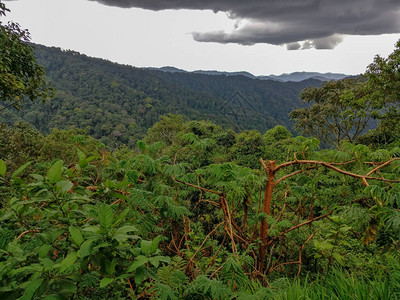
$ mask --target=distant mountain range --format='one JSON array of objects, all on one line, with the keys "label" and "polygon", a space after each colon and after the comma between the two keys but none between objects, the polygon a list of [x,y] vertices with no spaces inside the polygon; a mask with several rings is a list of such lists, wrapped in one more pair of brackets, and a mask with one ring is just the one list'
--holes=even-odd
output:
[{"label": "distant mountain range", "polygon": [[308,72],[300,72],[286,73],[279,75],[256,76],[250,73],[245,71],[233,72],[226,72],[211,70],[198,70],[191,72],[181,69],[169,66],[158,68],[146,68],[144,69],[156,70],[173,73],[192,73],[210,75],[240,76],[242,76],[254,79],[267,80],[273,80],[283,82],[287,82],[291,81],[294,82],[298,82],[309,79],[314,79],[322,81],[339,80],[354,75],[348,75],[340,73],[330,73]]}]

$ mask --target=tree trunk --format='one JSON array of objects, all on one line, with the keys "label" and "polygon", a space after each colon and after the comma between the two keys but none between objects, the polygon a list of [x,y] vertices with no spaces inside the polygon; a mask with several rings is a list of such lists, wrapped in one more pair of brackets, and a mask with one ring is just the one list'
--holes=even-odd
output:
[{"label": "tree trunk", "polygon": [[[265,189],[263,205],[263,209],[262,212],[269,216],[271,212],[271,205],[273,192],[275,184],[275,171],[276,161],[268,161],[266,166],[264,162],[261,158],[260,160],[262,164],[267,173],[268,179]],[[266,247],[268,240],[268,229],[269,225],[266,216],[261,221],[260,234],[260,238],[259,255],[259,271],[262,273],[264,270],[264,266],[266,251]]]}]

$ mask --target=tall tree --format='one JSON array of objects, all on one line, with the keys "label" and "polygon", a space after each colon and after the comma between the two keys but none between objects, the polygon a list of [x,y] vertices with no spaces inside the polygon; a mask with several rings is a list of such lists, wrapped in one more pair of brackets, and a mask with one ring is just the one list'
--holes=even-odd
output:
[{"label": "tall tree", "polygon": [[295,122],[294,128],[303,134],[311,136],[316,136],[323,142],[327,144],[339,144],[340,141],[345,139],[351,142],[355,141],[360,134],[366,129],[371,118],[377,115],[383,104],[375,95],[370,93],[368,83],[363,76],[328,82],[317,88],[309,87],[301,92],[300,96],[304,103],[311,104],[306,107],[297,109],[290,113],[291,120]]},{"label": "tall tree", "polygon": [[380,123],[377,129],[370,134],[365,140],[376,144],[387,143],[391,143],[400,137],[399,131],[400,117],[400,40],[395,44],[395,49],[386,59],[378,55],[374,58],[374,62],[369,65],[365,75],[368,79],[370,91],[371,93],[375,94],[375,97],[385,104],[385,109],[380,117]]},{"label": "tall tree", "polygon": [[[19,24],[12,22],[4,24],[0,20],[0,101],[8,103],[14,107],[18,107],[24,97],[27,97],[33,101],[39,98],[45,99],[53,96],[54,90],[47,84],[45,74],[44,68],[37,63],[33,47],[29,44],[30,38],[29,32],[20,28]],[[8,10],[3,3],[0,3],[0,17],[5,15]]]}]

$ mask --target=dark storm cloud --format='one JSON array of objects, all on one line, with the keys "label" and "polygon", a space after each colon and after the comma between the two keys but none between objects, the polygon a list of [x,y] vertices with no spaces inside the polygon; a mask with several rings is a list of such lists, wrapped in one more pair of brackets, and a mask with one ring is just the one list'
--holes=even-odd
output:
[{"label": "dark storm cloud", "polygon": [[312,48],[321,49],[331,49],[341,42],[343,35],[375,35],[400,32],[400,0],[246,0],[117,0],[89,0],[108,5],[126,8],[135,7],[152,10],[183,9],[211,10],[215,12],[226,12],[230,18],[237,20],[246,20],[245,25],[236,27],[230,32],[218,31],[201,33],[197,32],[192,33],[194,40],[201,42],[234,43],[248,45],[259,43],[266,43],[276,45],[286,44],[288,49],[292,50]]}]

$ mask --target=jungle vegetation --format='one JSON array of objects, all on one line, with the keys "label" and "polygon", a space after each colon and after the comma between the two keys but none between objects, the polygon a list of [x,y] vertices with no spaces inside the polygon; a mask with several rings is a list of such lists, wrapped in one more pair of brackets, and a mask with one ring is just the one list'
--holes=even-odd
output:
[{"label": "jungle vegetation", "polygon": [[[89,128],[55,128],[46,132],[35,123],[17,122],[0,124],[0,299],[398,299],[400,295],[400,165],[399,108],[399,43],[388,58],[377,57],[361,78],[327,83],[303,90],[300,97],[308,104],[290,113],[296,127],[304,136],[295,134],[284,126],[277,125],[261,132],[255,129],[235,131],[209,120],[190,120],[191,115],[169,114],[160,117],[141,137],[128,143],[108,144],[109,140],[90,136]],[[4,87],[1,101],[15,105],[24,99],[26,89],[9,92]],[[53,90],[38,66],[40,87],[32,86],[34,91],[49,97]],[[73,97],[70,93],[62,102],[28,103],[21,110],[33,106],[72,105]],[[113,89],[127,89],[129,85],[107,85],[99,82],[99,89],[114,96]],[[376,119],[377,127],[371,131],[360,130],[366,119]],[[6,25],[0,24],[3,39],[12,38],[13,29],[7,32]],[[73,111],[73,117],[85,123],[84,112]],[[12,79],[13,69],[1,65],[2,71]],[[126,121],[130,114],[121,113],[109,115]],[[24,48],[32,65],[37,63],[30,51]],[[146,103],[144,94],[131,90],[133,94]],[[323,113],[324,123],[318,122],[316,111]],[[85,81],[81,80],[76,89],[85,91]],[[57,76],[73,76],[62,69]],[[70,59],[81,55],[65,52]],[[91,69],[82,69],[78,74],[91,73]],[[91,98],[91,88],[87,85],[86,96]],[[132,111],[140,109],[131,101]],[[22,47],[30,47],[22,37]],[[0,4],[0,12],[6,13],[4,5]],[[10,115],[8,107],[0,112]],[[182,102],[187,93],[182,89]]]}]

